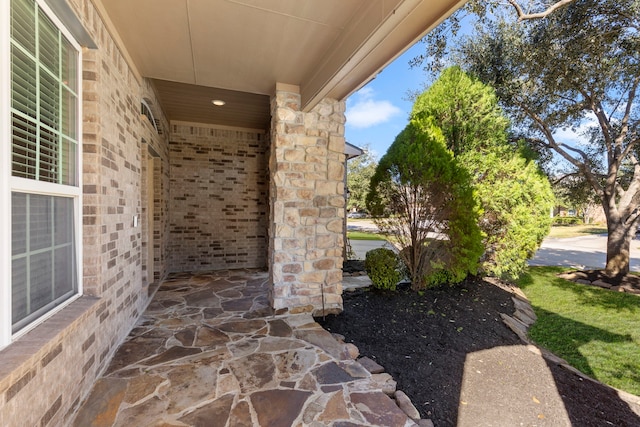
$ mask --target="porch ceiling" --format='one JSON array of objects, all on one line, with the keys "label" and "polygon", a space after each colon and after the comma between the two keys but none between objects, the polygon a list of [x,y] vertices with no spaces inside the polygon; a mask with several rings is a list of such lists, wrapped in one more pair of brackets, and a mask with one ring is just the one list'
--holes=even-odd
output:
[{"label": "porch ceiling", "polygon": [[[121,47],[142,76],[154,79],[166,114],[173,120],[194,120],[194,109],[201,110],[198,121],[252,127],[259,122],[268,123],[268,104],[265,112],[264,98],[254,95],[272,95],[276,82],[300,86],[304,110],[309,110],[324,96],[342,100],[377,74],[381,69],[467,0],[134,0],[94,0],[104,18],[109,20],[122,40]],[[223,108],[214,109],[210,101],[218,96],[224,100],[224,96],[235,101],[223,114]],[[267,113],[267,117],[246,119],[242,117]],[[189,88],[184,85],[194,85],[201,88]]]}]

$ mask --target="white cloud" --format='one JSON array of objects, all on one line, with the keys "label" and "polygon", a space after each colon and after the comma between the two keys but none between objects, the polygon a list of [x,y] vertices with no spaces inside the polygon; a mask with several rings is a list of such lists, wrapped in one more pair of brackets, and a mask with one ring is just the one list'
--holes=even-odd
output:
[{"label": "white cloud", "polygon": [[589,130],[593,126],[598,124],[595,114],[591,113],[586,116],[575,130],[570,128],[559,129],[553,133],[554,138],[560,143],[565,143],[571,145],[583,145],[589,142],[587,136],[585,136],[585,132]]},{"label": "white cloud", "polygon": [[389,121],[394,117],[402,113],[401,109],[395,106],[391,102],[384,100],[374,100],[374,92],[372,88],[365,87],[354,94],[355,100],[352,105],[350,101],[347,106],[346,116],[348,125],[358,128],[368,128]]}]

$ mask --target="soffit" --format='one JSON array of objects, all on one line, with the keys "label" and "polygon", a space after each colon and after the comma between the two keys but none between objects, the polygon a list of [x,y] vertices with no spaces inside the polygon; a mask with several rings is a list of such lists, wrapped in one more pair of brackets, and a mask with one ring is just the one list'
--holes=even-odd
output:
[{"label": "soffit", "polygon": [[[304,108],[309,109],[323,97],[344,98],[361,86],[384,66],[422,36],[426,31],[462,4],[461,0],[120,0],[93,0],[121,43],[121,47],[142,76],[158,80],[270,96],[278,82],[300,86]],[[159,89],[165,110],[177,111],[165,103],[168,98]],[[181,105],[190,105],[186,98]]]},{"label": "soffit", "polygon": [[[162,80],[153,79],[152,83],[155,89],[164,112],[170,120],[212,124],[252,129],[268,129],[270,122],[270,96],[223,89]],[[212,104],[212,100],[225,100],[225,106],[216,106]]]}]

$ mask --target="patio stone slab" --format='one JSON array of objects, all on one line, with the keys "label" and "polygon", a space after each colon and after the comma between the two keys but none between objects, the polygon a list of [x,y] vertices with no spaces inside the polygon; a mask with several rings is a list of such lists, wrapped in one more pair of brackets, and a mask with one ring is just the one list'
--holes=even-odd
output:
[{"label": "patio stone slab", "polygon": [[178,346],[174,346],[160,354],[156,356],[142,362],[142,364],[147,365],[155,365],[173,361],[200,353],[203,351],[197,348],[191,348]]},{"label": "patio stone slab", "polygon": [[208,427],[225,427],[229,418],[234,398],[233,394],[228,394],[208,404],[198,408],[191,413],[181,418],[180,420],[188,425]]},{"label": "patio stone slab", "polygon": [[385,394],[378,392],[373,393],[358,393],[351,395],[351,400],[364,416],[368,422],[375,425],[392,426],[403,426],[408,422],[406,414],[392,401]]},{"label": "patio stone slab", "polygon": [[286,310],[275,311],[268,306],[268,275],[261,271],[238,270],[192,274],[181,273],[170,276],[159,288],[147,311],[143,314],[129,336],[116,352],[104,376],[97,381],[91,394],[78,410],[73,426],[120,426],[146,425],[169,426],[217,426],[242,427],[265,426],[410,426],[415,425],[387,394],[395,392],[395,383],[388,374],[373,375],[351,357],[346,344],[338,341],[318,325],[308,313],[292,314]]},{"label": "patio stone slab", "polygon": [[288,427],[292,426],[294,421],[300,413],[306,400],[311,396],[311,392],[296,390],[265,390],[251,394],[251,402],[256,412],[258,421],[260,426],[283,427]]},{"label": "patio stone slab", "polygon": [[352,381],[356,379],[350,375],[343,369],[334,362],[330,362],[321,366],[314,371],[314,374],[319,384],[324,385],[331,384],[344,383]]},{"label": "patio stone slab", "polygon": [[113,425],[121,404],[126,392],[127,384],[126,380],[114,378],[102,378],[95,383],[91,398],[86,401],[75,418],[73,426],[78,427],[91,425],[97,427],[107,427]]},{"label": "patio stone slab", "polygon": [[211,348],[223,345],[230,341],[230,339],[228,335],[218,329],[207,326],[203,326],[198,329],[194,345],[198,347],[207,347]]},{"label": "patio stone slab", "polygon": [[252,421],[249,404],[245,401],[240,401],[233,409],[231,413],[229,427],[252,427]]}]

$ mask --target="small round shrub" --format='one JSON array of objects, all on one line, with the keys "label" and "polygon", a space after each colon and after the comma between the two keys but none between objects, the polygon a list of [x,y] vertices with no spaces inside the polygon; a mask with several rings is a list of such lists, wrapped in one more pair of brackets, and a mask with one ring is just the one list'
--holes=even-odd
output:
[{"label": "small round shrub", "polygon": [[583,223],[583,222],[582,218],[577,217],[573,216],[568,216],[564,217],[554,217],[553,221],[554,225],[575,225]]},{"label": "small round shrub", "polygon": [[380,248],[367,251],[365,259],[365,269],[375,288],[379,289],[396,290],[396,285],[403,278],[399,270],[398,272],[399,262],[398,257],[392,250],[385,248]]}]

